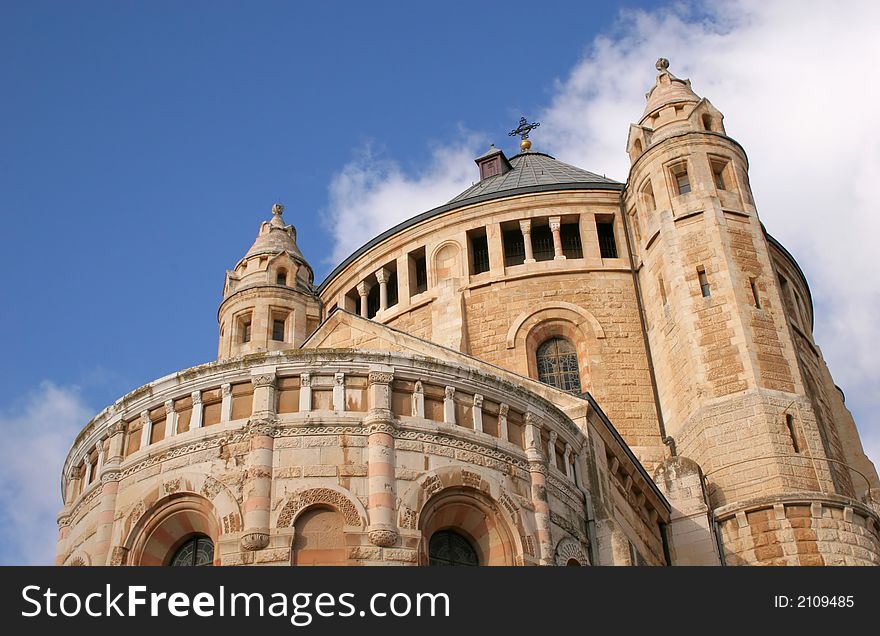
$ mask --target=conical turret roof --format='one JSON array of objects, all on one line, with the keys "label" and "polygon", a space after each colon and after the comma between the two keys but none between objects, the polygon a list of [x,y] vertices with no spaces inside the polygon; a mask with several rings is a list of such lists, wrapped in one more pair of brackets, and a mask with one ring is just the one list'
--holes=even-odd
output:
[{"label": "conical turret roof", "polygon": [[697,103],[702,99],[692,91],[690,79],[679,79],[668,71],[669,61],[663,57],[656,62],[656,67],[659,72],[654,86],[646,94],[647,103],[643,114],[642,119],[664,106],[676,103],[688,102]]}]

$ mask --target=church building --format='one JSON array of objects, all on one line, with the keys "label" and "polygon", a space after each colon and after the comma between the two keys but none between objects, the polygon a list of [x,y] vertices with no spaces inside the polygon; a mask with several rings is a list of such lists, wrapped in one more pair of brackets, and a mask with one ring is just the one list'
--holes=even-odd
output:
[{"label": "church building", "polygon": [[60,565],[880,565],[880,478],[862,448],[855,423],[812,335],[813,309],[808,283],[793,256],[763,228],[750,190],[746,152],[726,131],[723,114],[660,61],[645,107],[625,137],[631,168],[625,184],[565,163],[533,147],[528,135],[537,125],[520,120],[520,153],[510,157],[494,146],[475,160],[475,184],[438,208],[422,211],[365,244],[316,285],[307,254],[277,203],[248,251],[227,272],[218,311],[218,359],[165,376],[128,393],[96,415],[75,439],[64,464],[56,562]]}]

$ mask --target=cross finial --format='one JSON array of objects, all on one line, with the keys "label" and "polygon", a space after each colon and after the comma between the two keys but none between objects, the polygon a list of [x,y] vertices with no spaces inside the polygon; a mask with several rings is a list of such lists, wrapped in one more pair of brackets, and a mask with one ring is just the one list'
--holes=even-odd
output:
[{"label": "cross finial", "polygon": [[523,151],[528,151],[531,147],[531,143],[528,138],[531,131],[541,125],[540,122],[528,123],[525,117],[521,117],[519,121],[519,126],[515,129],[509,132],[509,136],[513,136],[520,135],[521,139],[520,146]]}]

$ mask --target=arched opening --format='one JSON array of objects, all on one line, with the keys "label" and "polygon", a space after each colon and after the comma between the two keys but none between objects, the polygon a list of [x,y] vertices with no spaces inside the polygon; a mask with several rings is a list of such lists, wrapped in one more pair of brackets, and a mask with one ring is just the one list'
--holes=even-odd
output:
[{"label": "arched opening", "polygon": [[276,275],[276,284],[286,286],[287,284],[287,269],[278,269]]},{"label": "arched opening", "polygon": [[159,503],[141,517],[135,526],[131,536],[130,563],[134,565],[151,566],[161,566],[170,564],[184,544],[194,538],[204,537],[209,541],[192,546],[200,549],[213,564],[215,557],[215,548],[220,532],[213,506],[208,500],[194,494],[185,494],[170,497]]},{"label": "arched opening", "polygon": [[429,499],[419,516],[419,525],[422,535],[422,543],[420,561],[421,565],[495,565],[508,566],[514,564],[515,550],[511,532],[492,500],[482,492],[464,487],[456,487],[443,490]]},{"label": "arched opening", "polygon": [[581,566],[580,562],[576,559],[574,558],[570,558],[566,563],[567,568],[568,567],[581,567]]},{"label": "arched opening", "polygon": [[479,559],[477,553],[469,539],[454,530],[446,529],[435,532],[431,537],[429,543],[429,565],[434,566],[479,566]]},{"label": "arched opening", "polygon": [[536,350],[536,366],[539,381],[567,392],[577,394],[581,393],[580,375],[577,351],[574,345],[567,339],[554,336],[544,341]]},{"label": "arched opening", "polygon": [[208,536],[201,534],[195,534],[186,539],[172,554],[167,565],[176,567],[197,566],[213,566],[214,543]]},{"label": "arched opening", "polygon": [[294,539],[292,551],[292,564],[298,566],[324,566],[347,565],[347,552],[344,531],[345,521],[341,513],[331,507],[314,507],[301,512],[294,524]]}]

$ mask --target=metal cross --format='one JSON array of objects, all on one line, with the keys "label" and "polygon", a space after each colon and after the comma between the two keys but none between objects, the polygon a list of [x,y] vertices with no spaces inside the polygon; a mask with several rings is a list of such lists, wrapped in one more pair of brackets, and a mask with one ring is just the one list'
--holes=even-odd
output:
[{"label": "metal cross", "polygon": [[509,136],[513,136],[520,135],[522,140],[528,139],[530,131],[540,126],[540,122],[528,123],[525,117],[521,117],[519,121],[519,127],[509,132]]}]

